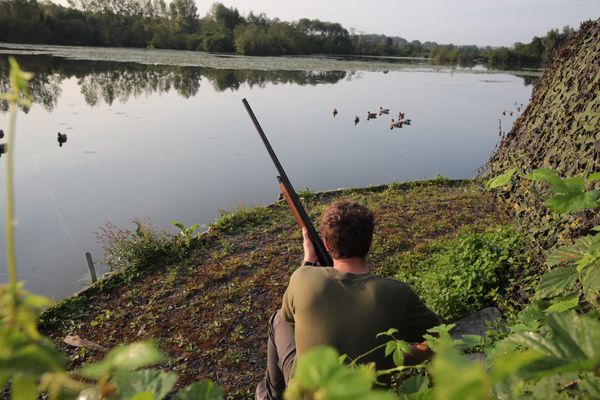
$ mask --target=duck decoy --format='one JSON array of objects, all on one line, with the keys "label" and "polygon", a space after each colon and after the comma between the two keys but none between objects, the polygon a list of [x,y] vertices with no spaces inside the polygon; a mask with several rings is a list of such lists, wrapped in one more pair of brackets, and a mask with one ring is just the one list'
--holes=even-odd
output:
[{"label": "duck decoy", "polygon": [[379,111],[379,115],[381,116],[383,114],[389,114],[389,109],[384,109],[384,108],[380,106]]},{"label": "duck decoy", "polygon": [[394,119],[391,119],[391,125],[390,127],[391,129],[395,127],[398,128],[402,128],[403,124],[403,123],[399,121],[397,122],[394,121]]},{"label": "duck decoy", "polygon": [[372,113],[369,111],[368,110],[367,115],[368,113],[367,120],[371,119],[375,119],[377,118],[377,114],[376,113]]},{"label": "duck decoy", "polygon": [[333,110],[333,117],[335,118],[338,113],[337,109],[335,107]]},{"label": "duck decoy", "polygon": [[59,131],[58,133],[58,139],[59,147],[62,147],[63,144],[67,142],[67,135],[65,134],[61,134]]},{"label": "duck decoy", "polygon": [[0,139],[4,138],[4,132],[1,128],[0,131]]},{"label": "duck decoy", "polygon": [[360,120],[358,116],[355,116],[354,122],[355,126],[359,123]]}]

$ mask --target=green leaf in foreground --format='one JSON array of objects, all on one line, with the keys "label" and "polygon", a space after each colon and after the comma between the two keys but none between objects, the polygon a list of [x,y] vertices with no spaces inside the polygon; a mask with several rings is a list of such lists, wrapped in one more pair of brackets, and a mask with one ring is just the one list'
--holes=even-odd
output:
[{"label": "green leaf in foreground", "polygon": [[80,372],[84,376],[94,378],[109,374],[114,370],[131,370],[162,362],[165,358],[153,342],[139,342],[113,348],[104,359],[85,368]]},{"label": "green leaf in foreground", "polygon": [[222,400],[224,395],[224,391],[211,381],[209,380],[205,380],[192,384],[182,389],[173,396],[172,400]]},{"label": "green leaf in foreground", "polygon": [[578,279],[578,274],[576,269],[573,265],[565,268],[556,268],[544,274],[540,279],[536,292],[536,297],[541,298],[547,298],[569,293]]},{"label": "green leaf in foreground", "polygon": [[593,243],[593,239],[591,235],[587,235],[578,239],[571,245],[562,246],[551,251],[547,258],[547,266],[554,266],[565,263],[576,263],[584,257]]},{"label": "green leaf in foreground", "polygon": [[178,378],[176,374],[172,373],[166,373],[158,370],[148,369],[137,371],[126,371],[118,372],[114,378],[114,382],[117,388],[119,395],[123,398],[130,398],[138,394],[145,393],[149,393],[152,399],[160,400],[166,397],[175,384]]},{"label": "green leaf in foreground", "polygon": [[425,390],[429,387],[430,382],[428,376],[418,375],[417,376],[413,376],[405,380],[400,387],[398,392],[402,394],[411,394],[419,392]]},{"label": "green leaf in foreground", "polygon": [[541,181],[549,184],[554,192],[564,192],[566,189],[566,185],[562,179],[558,175],[557,171],[550,169],[535,169],[529,174],[525,178],[536,181]]},{"label": "green leaf in foreground", "polygon": [[596,190],[587,192],[585,188],[585,180],[581,177],[573,177],[562,180],[558,175],[557,171],[550,169],[536,169],[526,176],[529,180],[540,181],[548,183],[555,195],[549,199],[544,204],[552,211],[561,214],[571,212],[575,212],[599,206],[598,199],[600,192]]},{"label": "green leaf in foreground", "polygon": [[490,398],[491,378],[486,372],[484,363],[479,361],[471,362],[464,357],[454,348],[449,346],[443,348],[435,356],[431,370],[433,376],[434,386],[433,390],[435,399],[457,400],[478,399],[485,399]]},{"label": "green leaf in foreground", "polygon": [[521,346],[540,354],[540,358],[530,364],[523,374],[530,376],[545,376],[557,373],[595,371],[600,361],[600,322],[590,317],[580,316],[572,312],[549,314],[546,320],[547,333],[543,334],[529,332],[512,335],[507,339]]},{"label": "green leaf in foreground", "polygon": [[574,309],[578,306],[579,302],[579,294],[577,293],[566,297],[555,302],[549,307],[544,312],[563,312]]},{"label": "green leaf in foreground", "polygon": [[558,194],[547,200],[544,204],[551,210],[559,214],[581,211],[590,208],[594,208],[600,205],[598,199],[600,192],[596,190],[588,192],[583,191],[579,192],[571,192],[564,194]]},{"label": "green leaf in foreground", "polygon": [[600,294],[600,259],[594,264],[587,268],[583,271],[581,281],[582,281],[583,291],[587,301],[591,304],[599,306],[600,302],[599,300]]},{"label": "green leaf in foreground", "polygon": [[512,177],[516,171],[518,169],[514,168],[513,168],[508,170],[504,173],[491,179],[487,181],[486,186],[491,189],[500,187],[505,185],[509,183]]},{"label": "green leaf in foreground", "polygon": [[398,398],[393,393],[372,391],[371,387],[376,378],[376,373],[370,368],[362,365],[355,369],[338,363],[339,355],[337,351],[330,347],[317,347],[299,359],[295,374],[284,394],[287,400],[298,400],[308,398],[327,400],[361,399],[374,400],[385,400]]}]

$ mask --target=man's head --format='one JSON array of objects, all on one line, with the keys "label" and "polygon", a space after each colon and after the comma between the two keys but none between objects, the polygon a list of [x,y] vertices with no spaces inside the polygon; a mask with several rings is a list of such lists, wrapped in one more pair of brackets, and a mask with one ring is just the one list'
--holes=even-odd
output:
[{"label": "man's head", "polygon": [[366,207],[355,202],[343,201],[338,201],[329,205],[322,215],[321,224],[321,234],[326,244],[331,255],[334,259],[365,258],[369,250],[371,244],[375,222],[373,213]]}]

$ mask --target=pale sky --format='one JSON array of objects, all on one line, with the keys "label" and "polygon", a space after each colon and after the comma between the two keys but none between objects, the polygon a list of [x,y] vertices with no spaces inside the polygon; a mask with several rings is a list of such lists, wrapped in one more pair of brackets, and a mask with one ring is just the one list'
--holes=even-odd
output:
[{"label": "pale sky", "polygon": [[[250,11],[257,13],[263,12],[270,18],[278,18],[285,21],[295,21],[303,17],[341,23],[347,29],[354,28],[359,32],[385,34],[389,36],[400,36],[409,40],[434,41],[441,43],[470,44],[498,46],[502,45],[509,46],[518,41],[529,42],[534,35],[543,36],[548,30],[568,25],[577,28],[582,21],[600,18],[600,0],[400,0],[372,0],[366,1],[330,0],[221,0],[223,4],[229,7],[236,7],[244,16]],[[214,1],[196,1],[200,16],[204,16]],[[55,2],[66,4],[66,0],[59,0]]]}]

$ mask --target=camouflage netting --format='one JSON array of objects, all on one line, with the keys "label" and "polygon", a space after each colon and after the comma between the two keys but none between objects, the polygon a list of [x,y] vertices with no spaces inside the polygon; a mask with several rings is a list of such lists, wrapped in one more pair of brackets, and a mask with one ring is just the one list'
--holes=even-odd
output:
[{"label": "camouflage netting", "polygon": [[[564,45],[557,51],[549,68],[535,87],[529,104],[500,145],[496,154],[490,159],[485,174],[486,179],[515,167],[526,173],[536,168],[554,168],[563,177],[587,175],[600,170],[600,20],[584,22],[566,41]],[[545,250],[557,243],[587,232],[590,227],[600,223],[600,213],[591,210],[573,215],[561,217],[548,211],[542,204],[549,194],[544,191],[545,185],[513,177],[512,186],[500,194],[516,212],[519,220],[523,221],[534,240]]]}]

